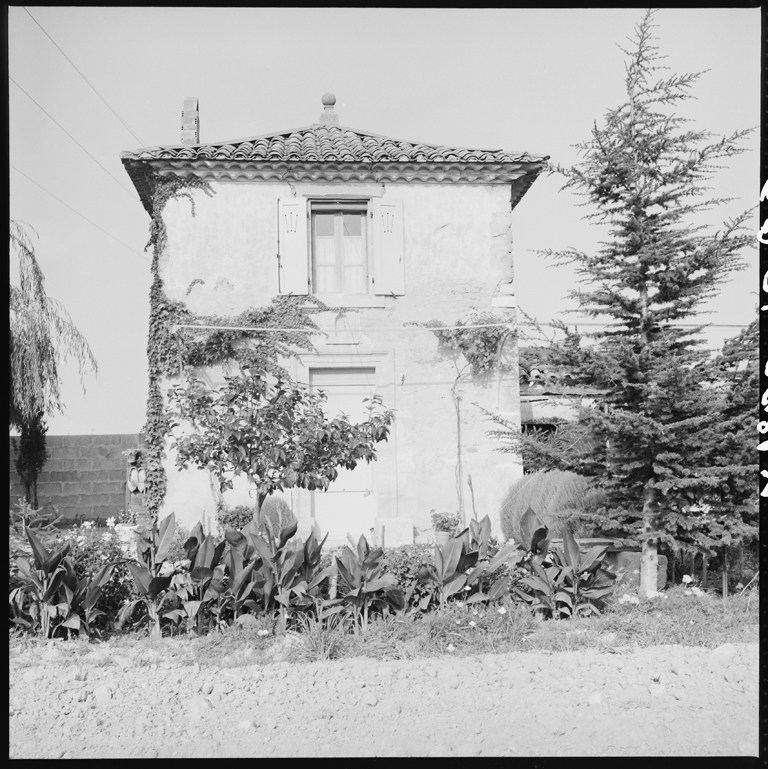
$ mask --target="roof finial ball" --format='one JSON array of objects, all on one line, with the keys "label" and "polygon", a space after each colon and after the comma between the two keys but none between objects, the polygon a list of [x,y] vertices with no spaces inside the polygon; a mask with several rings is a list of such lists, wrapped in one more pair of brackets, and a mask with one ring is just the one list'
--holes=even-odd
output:
[{"label": "roof finial ball", "polygon": [[329,125],[339,125],[339,119],[334,109],[336,98],[334,94],[327,92],[322,96],[321,101],[324,106],[324,110],[319,119],[319,123]]}]

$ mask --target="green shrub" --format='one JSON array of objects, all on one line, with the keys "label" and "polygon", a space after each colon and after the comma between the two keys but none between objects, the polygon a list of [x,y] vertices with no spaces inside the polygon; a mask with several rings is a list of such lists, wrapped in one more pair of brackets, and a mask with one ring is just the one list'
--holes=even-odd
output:
[{"label": "green shrub", "polygon": [[417,606],[420,600],[430,593],[429,588],[417,579],[419,569],[423,566],[432,562],[434,555],[434,546],[430,544],[415,544],[385,549],[381,563],[385,571],[394,574],[398,584],[407,595],[410,587],[415,586],[408,602],[408,606]]},{"label": "green shrub", "polygon": [[[290,507],[283,498],[270,496],[266,498],[257,518],[259,529],[262,534],[266,532],[265,520],[269,520],[274,532],[279,532],[297,522]],[[231,508],[224,506],[217,509],[216,520],[222,536],[227,527],[231,527],[241,532],[250,522],[257,510],[257,505],[238,505]]]},{"label": "green shrub", "polygon": [[260,529],[265,529],[265,520],[269,520],[273,530],[276,534],[284,529],[289,527],[298,522],[297,521],[290,507],[283,498],[270,496],[266,498],[260,511],[258,520]]},{"label": "green shrub", "polygon": [[[177,523],[174,532],[172,542],[169,548],[166,556],[166,560],[175,564],[185,561],[188,557],[183,544],[189,539],[191,532]],[[217,543],[221,538],[214,538]]]},{"label": "green shrub", "polygon": [[538,472],[524,476],[512,484],[502,504],[501,515],[502,530],[506,538],[512,537],[519,542],[523,540],[519,522],[529,506],[548,528],[550,538],[561,538],[566,527],[577,537],[599,536],[601,534],[590,521],[590,513],[601,504],[605,496],[600,490],[592,488],[589,480],[574,473],[557,470]]},{"label": "green shrub", "polygon": [[252,520],[256,506],[240,505],[232,507],[219,507],[216,513],[216,520],[219,531],[222,535],[228,526],[241,532]]},{"label": "green shrub", "polygon": [[[81,527],[77,529],[70,529],[57,538],[57,544],[70,543],[70,555],[75,573],[79,579],[93,576],[108,563],[120,561],[126,557],[121,548],[119,540],[114,529],[109,528]],[[107,615],[98,617],[93,622],[94,628],[101,629],[106,627],[110,618],[115,619],[121,607],[132,595],[132,582],[127,567],[123,564],[118,564],[114,570],[111,577],[102,588],[102,593],[95,607]]]}]

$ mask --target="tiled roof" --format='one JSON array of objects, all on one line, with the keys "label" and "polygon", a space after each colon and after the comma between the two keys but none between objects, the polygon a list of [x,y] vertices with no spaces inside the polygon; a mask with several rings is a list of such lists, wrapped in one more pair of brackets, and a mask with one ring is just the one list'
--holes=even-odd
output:
[{"label": "tiled roof", "polygon": [[548,156],[488,149],[457,148],[404,141],[338,125],[313,124],[301,128],[242,139],[193,145],[178,145],[144,148],[121,154],[122,159],[145,160],[212,160],[255,161],[344,162],[375,163],[379,162],[472,163],[542,163]]}]

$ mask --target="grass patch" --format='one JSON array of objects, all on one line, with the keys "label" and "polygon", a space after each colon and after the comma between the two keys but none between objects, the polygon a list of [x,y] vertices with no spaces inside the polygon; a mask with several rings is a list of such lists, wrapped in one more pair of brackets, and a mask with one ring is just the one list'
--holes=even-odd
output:
[{"label": "grass patch", "polygon": [[508,601],[503,605],[491,605],[450,603],[444,611],[374,618],[364,633],[353,634],[348,623],[338,618],[321,624],[308,616],[286,633],[279,630],[278,624],[264,617],[256,625],[227,627],[199,638],[183,633],[158,640],[141,633],[118,633],[101,642],[47,641],[13,630],[9,634],[9,657],[16,667],[39,665],[41,656],[53,648],[60,652],[55,664],[82,664],[92,651],[133,657],[132,665],[148,669],[155,665],[198,665],[202,668],[258,666],[282,660],[297,663],[361,657],[389,660],[475,655],[521,651],[568,651],[672,644],[713,648],[725,643],[756,643],[759,639],[759,595],[757,590],[723,599],[715,595],[686,595],[681,587],[665,591],[666,598],[643,599],[637,604],[622,604],[613,598],[602,615],[570,620],[537,621],[525,606]]}]

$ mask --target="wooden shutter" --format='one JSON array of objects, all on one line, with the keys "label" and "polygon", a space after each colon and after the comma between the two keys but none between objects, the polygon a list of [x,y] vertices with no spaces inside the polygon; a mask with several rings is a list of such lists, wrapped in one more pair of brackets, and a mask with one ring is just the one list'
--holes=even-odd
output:
[{"label": "wooden shutter", "polygon": [[278,202],[279,231],[279,290],[281,294],[305,295],[309,293],[308,281],[309,277],[307,225],[307,199],[303,197],[280,198]]},{"label": "wooden shutter", "polygon": [[403,208],[401,200],[396,200],[375,198],[370,201],[372,217],[373,264],[374,268],[373,283],[374,293],[378,295],[403,295],[405,291]]}]

